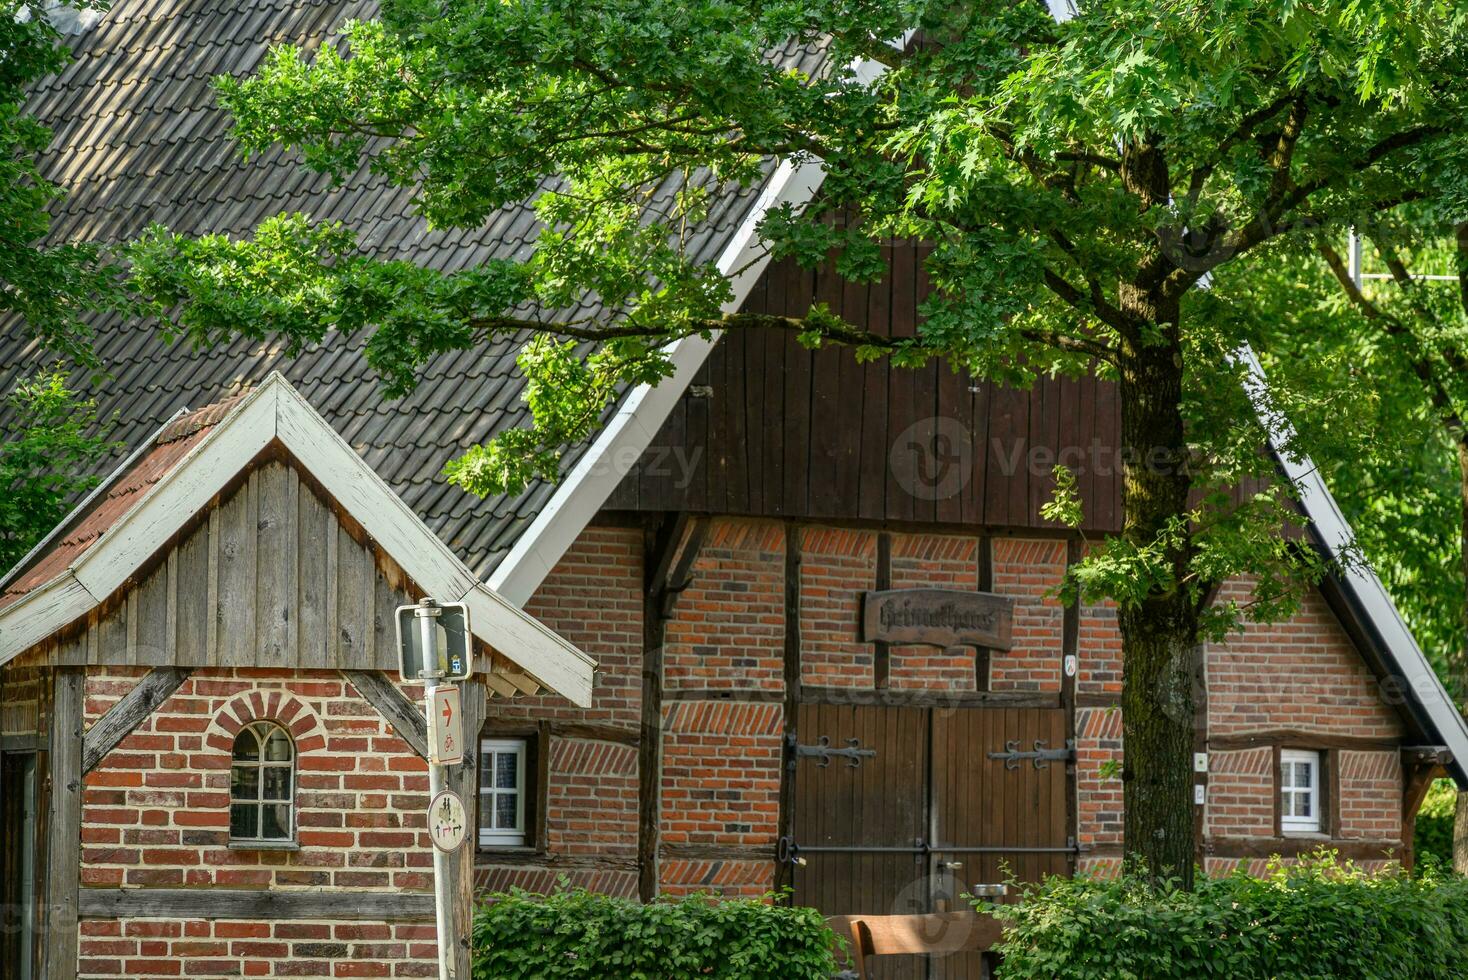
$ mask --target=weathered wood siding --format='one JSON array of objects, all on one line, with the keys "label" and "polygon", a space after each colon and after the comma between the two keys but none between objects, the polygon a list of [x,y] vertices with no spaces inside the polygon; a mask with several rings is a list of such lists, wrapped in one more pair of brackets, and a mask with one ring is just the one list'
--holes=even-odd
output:
[{"label": "weathered wood siding", "polygon": [[331,508],[289,465],[271,460],[256,469],[132,587],[110,601],[84,630],[60,642],[53,652],[55,663],[71,664],[397,669],[394,607],[411,601],[405,585],[388,579],[392,568],[346,528]]},{"label": "weathered wood siding", "polygon": [[[885,359],[862,365],[846,347],[809,352],[790,333],[744,332],[724,336],[642,458],[606,504],[611,510],[682,511],[827,520],[867,520],[1055,530],[1038,513],[1053,490],[1052,467],[1060,460],[1076,470],[1089,531],[1119,530],[1120,481],[1115,453],[1119,434],[1119,406],[1113,384],[1092,379],[1044,379],[1028,391],[978,380],[936,361],[919,370],[892,368]],[[920,249],[905,243],[886,250],[892,275],[870,287],[844,283],[827,269],[804,270],[788,259],[771,265],[744,304],[748,311],[798,315],[820,302],[850,321],[887,335],[910,336],[916,331],[919,306],[929,290]],[[914,441],[932,465],[962,469],[933,486],[913,485]]]}]

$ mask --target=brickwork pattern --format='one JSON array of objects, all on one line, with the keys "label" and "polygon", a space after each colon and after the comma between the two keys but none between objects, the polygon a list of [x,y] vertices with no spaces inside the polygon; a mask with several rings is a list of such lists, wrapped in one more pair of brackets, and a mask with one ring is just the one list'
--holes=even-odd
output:
[{"label": "brickwork pattern", "polygon": [[877,569],[876,533],[870,531],[826,528],[805,528],[801,534],[800,591],[801,664],[804,685],[870,689],[873,684],[873,644],[860,641],[861,593],[875,588]]},{"label": "brickwork pattern", "polygon": [[[1275,729],[1289,729],[1387,740],[1399,738],[1404,730],[1395,709],[1385,701],[1379,685],[1319,593],[1311,593],[1296,616],[1284,623],[1252,624],[1223,644],[1208,644],[1209,736]],[[1219,600],[1247,601],[1247,582],[1229,582]]]},{"label": "brickwork pattern", "polygon": [[1122,785],[1119,775],[1105,775],[1107,765],[1121,763],[1122,728],[1120,712],[1101,708],[1084,708],[1077,711],[1076,726],[1076,776],[1078,840],[1082,848],[1116,846],[1122,843]]},{"label": "brickwork pattern", "polygon": [[[971,536],[928,534],[892,534],[891,580],[893,589],[928,587],[975,592],[978,587],[978,539]],[[975,650],[963,646],[950,651],[931,646],[898,646],[890,648],[890,686],[896,689],[934,689],[952,691],[972,691],[976,689]]]},{"label": "brickwork pattern", "polygon": [[1211,752],[1209,758],[1208,793],[1205,817],[1205,829],[1208,834],[1232,837],[1269,837],[1274,835],[1274,789],[1273,750],[1268,745],[1241,751]]},{"label": "brickwork pattern", "polygon": [[661,833],[663,842],[670,845],[690,844],[772,848],[777,839],[783,708],[780,704],[722,702],[681,702],[665,705],[665,727]]},{"label": "brickwork pattern", "polygon": [[642,532],[634,528],[590,527],[584,530],[526,605],[526,611],[597,660],[592,708],[583,710],[554,695],[494,702],[493,712],[496,717],[604,723],[634,728],[640,723],[642,649],[643,645]]},{"label": "brickwork pattern", "polygon": [[995,593],[1016,598],[1012,651],[995,654],[991,662],[991,686],[993,690],[1058,691],[1061,685],[1063,609],[1058,600],[1048,594],[1059,585],[1066,566],[1066,546],[1063,541],[996,538],[993,543],[993,579]]},{"label": "brickwork pattern", "polygon": [[[330,671],[199,669],[83,780],[82,887],[180,887],[249,889],[432,890],[432,858],[423,815],[427,802],[427,766],[340,674]],[[84,922],[81,952],[83,973],[90,976],[424,976],[420,968],[433,957],[432,935],[411,924]],[[229,846],[229,785],[233,732],[256,720],[274,720],[290,730],[296,745],[296,851]],[[87,676],[85,714],[92,724],[133,687],[146,668],[91,668]]]},{"label": "brickwork pattern", "polygon": [[411,978],[437,977],[435,930],[431,923],[340,922],[313,921],[183,920],[83,920],[78,977],[85,978],[256,977]]},{"label": "brickwork pattern", "polygon": [[1399,752],[1342,751],[1334,754],[1339,770],[1340,799],[1337,803],[1341,837],[1385,841],[1402,840],[1401,802],[1403,778]]},{"label": "brickwork pattern", "polygon": [[667,689],[748,689],[783,690],[784,614],[785,597],[784,528],[779,522],[718,519],[712,521],[692,570],[692,584],[679,596],[673,619],[666,625],[665,676]]}]

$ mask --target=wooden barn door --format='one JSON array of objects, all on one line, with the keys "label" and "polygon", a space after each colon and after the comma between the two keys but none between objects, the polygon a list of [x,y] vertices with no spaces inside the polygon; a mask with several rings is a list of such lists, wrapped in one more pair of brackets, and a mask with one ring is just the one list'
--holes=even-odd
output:
[{"label": "wooden barn door", "polygon": [[[1036,742],[1049,749],[1064,749],[1065,715],[1061,709],[968,708],[964,709],[802,704],[796,718],[797,747],[792,747],[786,762],[795,766],[793,845],[800,860],[791,871],[795,902],[832,915],[883,915],[965,910],[972,885],[1005,881],[1011,872],[1023,882],[1070,871],[1074,845],[1066,838],[1070,783],[1065,760],[988,757],[1036,750]],[[879,980],[978,980],[983,974],[979,955],[879,959]]]},{"label": "wooden barn door", "polygon": [[[863,757],[796,755],[794,839],[806,864],[794,867],[793,882],[796,904],[814,907],[829,915],[918,913],[927,911],[928,897],[921,888],[928,864],[920,848],[928,827],[929,717],[927,709],[868,706],[801,704],[796,724],[800,744],[813,749],[824,742],[834,749],[856,748],[876,754]],[[926,976],[920,956],[882,960],[881,980],[923,980]]]},{"label": "wooden barn door", "polygon": [[[1017,754],[1065,748],[1065,713],[1062,709],[989,708],[961,710],[935,710],[932,715],[933,775],[931,788],[934,823],[932,850],[936,873],[935,902],[955,900],[952,911],[969,907],[961,897],[971,893],[974,885],[1006,882],[1011,876],[1022,882],[1037,882],[1046,875],[1071,873],[1074,850],[1067,833],[1070,783],[1065,759],[1025,758]],[[982,976],[981,957],[973,953],[932,958],[930,977],[934,980],[978,980]]]}]

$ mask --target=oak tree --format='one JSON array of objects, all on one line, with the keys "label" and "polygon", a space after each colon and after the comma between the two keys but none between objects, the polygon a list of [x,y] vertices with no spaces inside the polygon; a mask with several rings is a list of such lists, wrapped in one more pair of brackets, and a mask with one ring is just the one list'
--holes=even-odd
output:
[{"label": "oak tree", "polygon": [[[278,48],[255,77],[219,83],[246,152],[288,144],[313,168],[344,178],[363,166],[416,191],[417,207],[438,227],[477,227],[499,207],[532,196],[544,229],[529,256],[443,274],[359,252],[351,229],[284,214],[244,241],[181,238],[158,228],[132,252],[137,284],[178,331],[203,344],[268,333],[311,343],[330,330],[371,331],[368,354],[392,396],[408,390],[425,358],[503,333],[529,331],[521,359],[535,420],[448,464],[449,478],[476,494],[503,493],[556,473],[561,447],[587,437],[623,385],[667,377],[669,343],[686,335],[769,327],[909,366],[937,358],[975,374],[1025,384],[1043,372],[1096,372],[1118,384],[1122,412],[1123,528],[1070,573],[1066,597],[1115,598],[1124,648],[1125,848],[1155,873],[1190,881],[1195,854],[1191,765],[1198,644],[1246,618],[1281,616],[1323,567],[1279,532],[1295,510],[1275,473],[1236,352],[1264,334],[1256,310],[1206,286],[1240,267],[1280,262],[1290,242],[1426,201],[1454,208],[1468,189],[1468,76],[1464,72],[1465,10],[1443,0],[1085,0],[1067,21],[1032,0],[383,0],[379,19],[348,25],[343,42],[310,54]],[[730,313],[728,276],[685,247],[722,187],[754,184],[771,158],[822,161],[827,177],[813,204],[774,210],[760,228],[768,250],[866,282],[882,276],[881,243],[897,237],[924,240],[931,288],[917,337],[888,338],[815,306],[798,318]],[[822,71],[796,72],[778,55],[793,40],[825,51]],[[1255,587],[1248,602],[1218,602],[1216,585],[1242,575]],[[1051,514],[1074,519],[1079,505],[1063,472]],[[589,293],[600,301],[594,319],[559,315]],[[652,192],[673,180],[684,189],[669,198]]]}]

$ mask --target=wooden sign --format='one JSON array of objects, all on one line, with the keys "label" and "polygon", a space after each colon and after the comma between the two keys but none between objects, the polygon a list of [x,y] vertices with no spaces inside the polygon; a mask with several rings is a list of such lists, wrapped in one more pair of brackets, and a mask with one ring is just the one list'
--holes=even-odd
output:
[{"label": "wooden sign", "polygon": [[1012,646],[1013,599],[989,593],[930,588],[869,592],[864,595],[862,640],[903,644],[920,644],[946,648],[960,646],[1006,650]]}]

